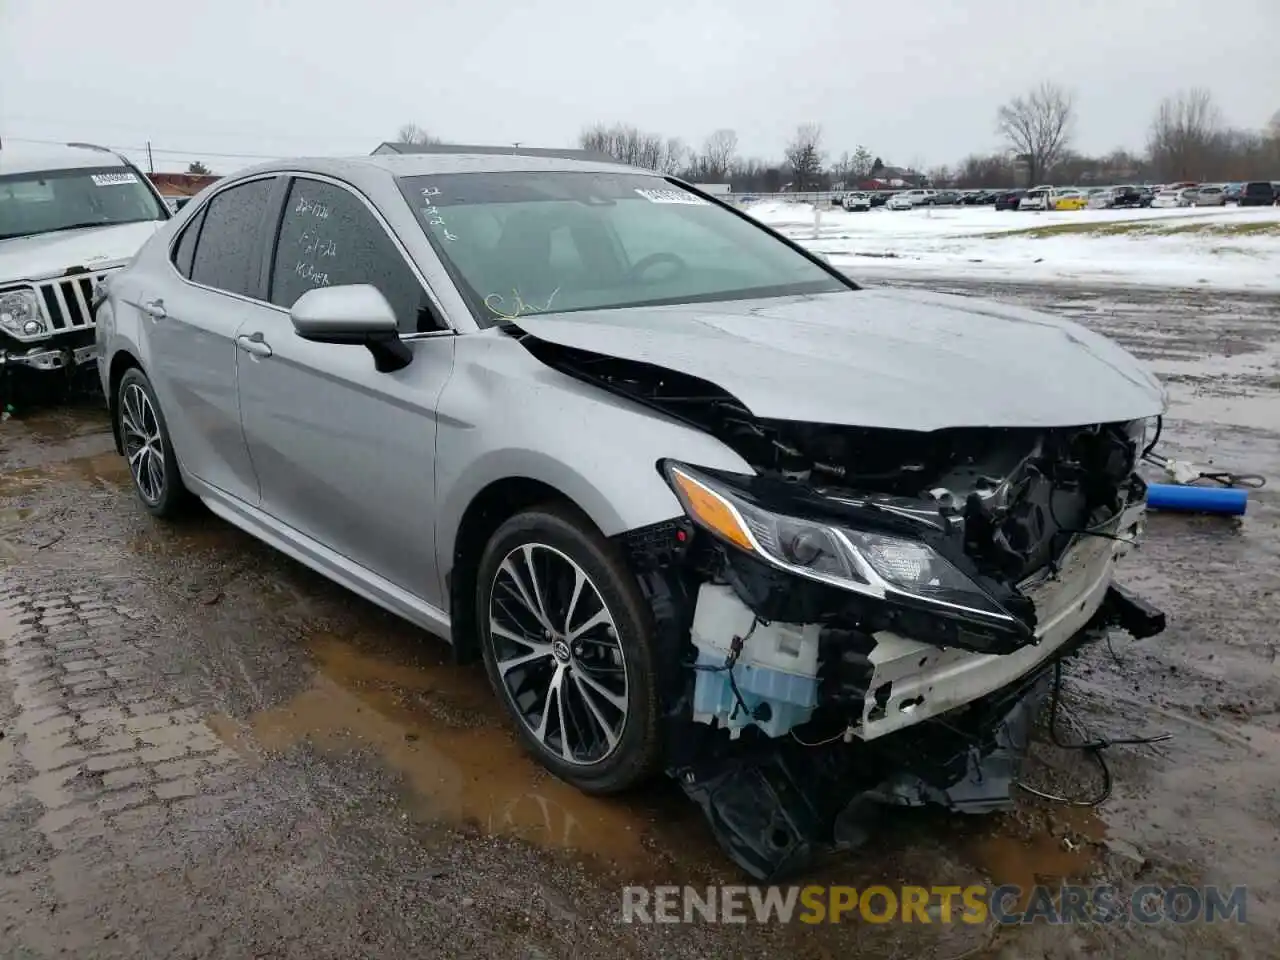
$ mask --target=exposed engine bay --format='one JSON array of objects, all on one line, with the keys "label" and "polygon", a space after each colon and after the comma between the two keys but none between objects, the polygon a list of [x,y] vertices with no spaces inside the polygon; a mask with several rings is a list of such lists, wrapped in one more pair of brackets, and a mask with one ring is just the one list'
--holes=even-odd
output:
[{"label": "exposed engine bay", "polygon": [[720,387],[677,372],[524,337],[522,343],[549,366],[713,434],[757,471],[746,477],[673,462],[659,464],[688,517],[625,535],[625,545],[653,606],[668,667],[664,682],[668,769],[702,808],[723,847],[753,877],[769,881],[800,867],[822,848],[856,846],[868,833],[869,818],[886,804],[936,803],[975,812],[1008,806],[1030,732],[1057,662],[1114,627],[1144,638],[1162,631],[1165,617],[1112,583],[1114,566],[1141,534],[1147,488],[1134,469],[1147,444],[1146,421],[1045,428],[960,428],[918,432],[760,419]]}]

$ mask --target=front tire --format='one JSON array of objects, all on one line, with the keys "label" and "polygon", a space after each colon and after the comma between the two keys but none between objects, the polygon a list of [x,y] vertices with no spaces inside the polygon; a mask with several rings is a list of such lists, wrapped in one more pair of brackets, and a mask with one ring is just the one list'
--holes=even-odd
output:
[{"label": "front tire", "polygon": [[128,461],[135,492],[143,506],[156,517],[170,518],[181,514],[192,499],[182,480],[166,424],[153,388],[147,376],[135,366],[124,373],[117,388],[116,399],[117,421],[116,426],[121,446]]},{"label": "front tire", "polygon": [[592,794],[619,793],[650,776],[658,767],[660,751],[652,618],[637,582],[619,552],[574,510],[554,505],[524,511],[510,518],[493,534],[481,558],[477,576],[476,615],[484,660],[491,684],[513,721],[524,748],[555,775]]}]

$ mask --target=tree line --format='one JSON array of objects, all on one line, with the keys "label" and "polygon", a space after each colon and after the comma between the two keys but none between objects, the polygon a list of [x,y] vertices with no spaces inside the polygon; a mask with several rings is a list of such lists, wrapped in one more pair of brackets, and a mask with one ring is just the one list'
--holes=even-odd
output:
[{"label": "tree line", "polygon": [[[736,131],[718,128],[697,145],[621,122],[593,124],[582,131],[577,145],[636,166],[699,183],[728,183],[736,193],[826,190],[841,184],[849,186],[877,177],[902,180],[906,184],[966,188],[1024,186],[1040,184],[1195,181],[1200,182],[1280,178],[1280,109],[1262,130],[1229,128],[1210,91],[1200,88],[1182,90],[1162,100],[1150,121],[1144,150],[1118,149],[1096,157],[1072,150],[1078,117],[1074,94],[1063,86],[1045,81],[998,108],[993,126],[1002,148],[969,155],[957,163],[925,169],[918,161],[904,168],[890,166],[861,144],[836,156],[829,152],[820,123],[800,123],[778,159],[741,156]],[[400,129],[397,143],[440,143],[439,139],[414,123]]]}]

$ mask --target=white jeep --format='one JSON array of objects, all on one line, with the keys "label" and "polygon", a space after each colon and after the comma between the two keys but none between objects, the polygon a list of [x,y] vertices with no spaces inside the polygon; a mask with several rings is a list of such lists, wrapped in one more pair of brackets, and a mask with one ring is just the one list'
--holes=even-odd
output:
[{"label": "white jeep", "polygon": [[125,265],[171,213],[150,180],[125,158],[108,149],[85,144],[70,145],[17,150],[7,145],[0,149],[0,410],[9,402],[14,374],[23,371],[72,374],[95,359],[93,304],[95,288],[109,273]]}]

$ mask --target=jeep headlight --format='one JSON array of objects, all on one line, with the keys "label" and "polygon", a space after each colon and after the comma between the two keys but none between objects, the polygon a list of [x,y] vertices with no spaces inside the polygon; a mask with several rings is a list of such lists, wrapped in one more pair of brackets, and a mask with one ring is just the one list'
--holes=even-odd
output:
[{"label": "jeep headlight", "polygon": [[974,614],[988,620],[1013,624],[1017,619],[986,593],[982,588],[924,541],[778,514],[747,501],[727,485],[684,465],[668,461],[663,466],[667,479],[690,519],[727,543],[791,573],[874,598],[920,602],[938,610]]},{"label": "jeep headlight", "polygon": [[18,337],[27,337],[43,334],[46,330],[46,326],[35,291],[30,289],[20,289],[0,293],[0,329]]}]

